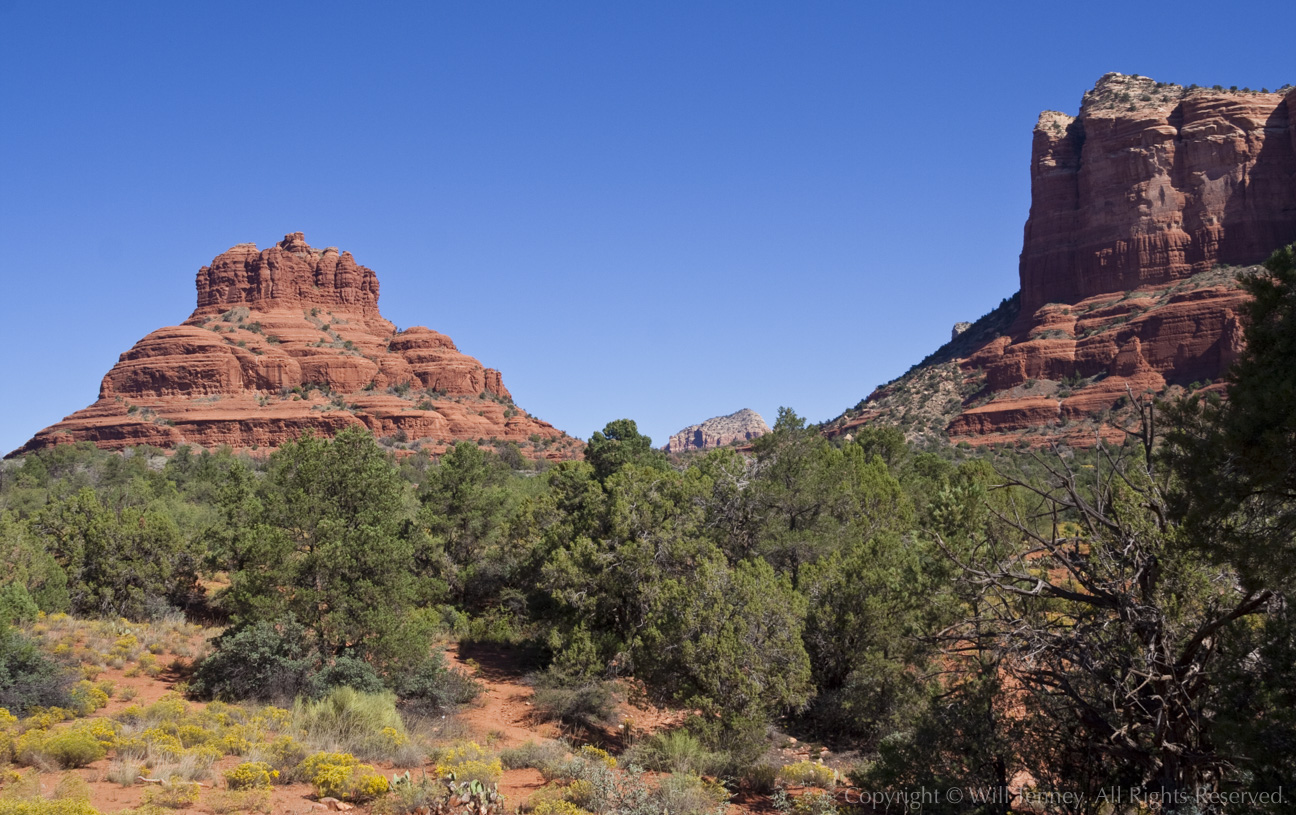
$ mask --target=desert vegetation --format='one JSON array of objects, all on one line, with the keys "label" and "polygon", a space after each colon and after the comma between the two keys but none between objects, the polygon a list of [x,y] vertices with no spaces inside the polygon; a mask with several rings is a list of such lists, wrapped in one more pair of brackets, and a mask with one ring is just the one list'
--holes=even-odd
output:
[{"label": "desert vegetation", "polygon": [[[1288,601],[1296,570],[1291,542],[1296,271],[1289,248],[1244,282],[1254,296],[1245,351],[1221,401],[1217,395],[1133,406],[1127,443],[1082,451],[911,447],[900,430],[872,425],[831,441],[790,409],[745,453],[729,448],[671,462],[626,418],[593,435],[583,459],[537,468],[465,441],[439,457],[395,453],[362,430],[297,440],[262,458],[194,450],[106,452],[71,444],[29,455],[0,468],[0,689],[0,813],[91,813],[94,784],[127,790],[118,811],[281,811],[284,791],[388,813],[522,810],[543,815],[709,813],[730,806],[828,814],[870,795],[929,789],[1002,790],[994,801],[928,801],[932,812],[1009,812],[1044,799],[1046,811],[1106,813],[1105,791],[1138,788],[1152,811],[1290,811],[1279,790],[1296,775],[1296,637]],[[445,655],[454,645],[506,654],[527,684],[535,739],[457,731],[445,725],[482,693],[493,674]],[[500,784],[528,773],[537,781],[524,796],[503,796]],[[671,714],[641,726],[635,705]]]}]

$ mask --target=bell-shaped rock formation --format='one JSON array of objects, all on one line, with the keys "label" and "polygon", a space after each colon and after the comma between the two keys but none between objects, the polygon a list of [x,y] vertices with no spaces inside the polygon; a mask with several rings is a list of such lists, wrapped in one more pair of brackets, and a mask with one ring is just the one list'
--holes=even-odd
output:
[{"label": "bell-shaped rock formation", "polygon": [[144,443],[168,448],[183,444],[251,449],[272,448],[309,430],[329,435],[349,425],[364,425],[393,447],[439,452],[458,440],[519,443],[525,455],[561,458],[577,455],[582,444],[515,406],[499,372],[460,352],[450,338],[421,326],[400,332],[378,312],[378,277],[346,252],[308,247],[300,232],[263,251],[252,244],[238,244],[198,271],[196,309],[183,325],[157,329],[124,354],[103,379],[97,402],[39,433],[14,454],[83,439],[110,450]]}]

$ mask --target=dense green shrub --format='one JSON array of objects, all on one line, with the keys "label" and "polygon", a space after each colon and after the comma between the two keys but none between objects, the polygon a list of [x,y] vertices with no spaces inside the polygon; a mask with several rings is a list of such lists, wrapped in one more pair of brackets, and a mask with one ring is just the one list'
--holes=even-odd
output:
[{"label": "dense green shrub", "polygon": [[302,627],[289,620],[277,624],[263,620],[229,630],[216,639],[214,651],[197,666],[190,688],[196,696],[231,701],[251,700],[264,702],[289,700],[304,692],[315,661],[306,644]]},{"label": "dense green shrub", "polygon": [[43,654],[34,643],[0,621],[0,707],[21,716],[34,707],[62,707],[71,705],[71,689],[75,678],[72,673]]},{"label": "dense green shrub", "polygon": [[40,611],[25,586],[18,583],[0,584],[0,625],[17,622],[34,620]]},{"label": "dense green shrub", "polygon": [[[32,533],[27,523],[19,520],[9,511],[0,512],[0,558],[6,565],[6,573],[0,576],[0,592],[7,590],[16,593],[9,602],[21,605],[23,614],[28,615],[30,611],[27,601],[16,595],[20,590],[38,610],[49,613],[69,611],[71,606],[66,573],[41,539]],[[10,613],[10,620],[23,618]],[[29,457],[29,461],[40,461],[35,457]],[[7,613],[0,610],[0,616]]]},{"label": "dense green shrub", "polygon": [[596,731],[614,722],[616,699],[608,682],[593,681],[573,687],[537,687],[532,700],[537,717],[543,721],[557,721],[566,726],[586,732]]},{"label": "dense green shrub", "polygon": [[340,656],[324,666],[310,677],[308,684],[309,695],[317,698],[325,696],[334,688],[347,687],[363,693],[381,693],[384,689],[383,682],[371,665],[361,660],[347,656]]},{"label": "dense green shrub", "polygon": [[469,702],[478,696],[482,689],[480,684],[460,671],[448,667],[442,652],[434,651],[425,661],[414,670],[397,675],[393,681],[393,688],[399,697],[404,708],[425,715],[445,711]]},{"label": "dense green shrub", "polygon": [[50,552],[66,574],[72,612],[88,616],[118,616],[138,620],[159,616],[171,607],[186,605],[196,592],[198,554],[193,544],[185,538],[171,515],[162,508],[126,506],[119,509],[104,505],[96,492],[87,488],[45,507],[31,522],[33,531],[45,540]]}]

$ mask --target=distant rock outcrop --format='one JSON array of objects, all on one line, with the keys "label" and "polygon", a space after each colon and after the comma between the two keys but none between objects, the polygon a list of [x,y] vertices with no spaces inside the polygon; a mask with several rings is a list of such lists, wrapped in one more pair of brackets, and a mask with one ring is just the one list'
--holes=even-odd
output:
[{"label": "distant rock outcrop", "polygon": [[214,259],[197,274],[197,308],[184,324],[155,330],[123,355],[102,381],[97,402],[36,434],[17,454],[61,443],[86,440],[110,450],[144,443],[168,448],[183,444],[254,449],[274,447],[310,429],[328,435],[350,425],[364,425],[393,447],[441,450],[458,440],[517,442],[527,455],[560,458],[576,454],[581,444],[515,405],[498,372],[459,352],[450,338],[421,326],[400,331],[378,313],[378,277],[346,252],[308,247],[301,232],[292,234],[276,245],[259,251],[254,244],[239,244]]},{"label": "distant rock outcrop", "polygon": [[1046,111],[1035,126],[1031,164],[1032,202],[1020,262],[1021,292],[953,339],[903,377],[878,389],[866,400],[826,426],[831,435],[873,421],[902,426],[911,436],[940,435],[976,444],[1064,437],[1075,443],[1092,443],[1097,436],[1122,437],[1103,417],[1134,396],[1220,380],[1242,347],[1240,309],[1246,298],[1236,279],[1279,247],[1296,240],[1296,89],[1277,93],[1179,87],[1136,76],[1109,74],[1084,96],[1078,117]]},{"label": "distant rock outcrop", "polygon": [[743,409],[726,416],[712,418],[700,424],[688,427],[673,435],[663,449],[670,453],[712,449],[738,443],[750,441],[770,432],[770,428],[759,414],[749,409]]}]

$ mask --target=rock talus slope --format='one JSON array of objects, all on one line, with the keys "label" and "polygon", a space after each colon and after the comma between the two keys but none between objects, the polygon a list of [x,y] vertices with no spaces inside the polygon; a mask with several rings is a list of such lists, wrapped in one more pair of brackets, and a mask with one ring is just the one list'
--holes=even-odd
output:
[{"label": "rock talus slope", "polygon": [[1296,241],[1296,89],[1277,93],[1179,87],[1143,77],[1108,74],[1084,97],[1077,117],[1046,110],[1035,127],[1031,160],[1032,202],[1020,260],[1020,292],[899,379],[884,386],[827,427],[829,433],[844,433],[871,420],[900,425],[912,435],[938,435],[976,443],[1064,437],[1078,444],[1121,435],[1104,422],[1104,415],[1134,397],[1220,379],[1242,347],[1240,308],[1246,299],[1236,280],[1280,246]]},{"label": "rock talus slope", "polygon": [[398,332],[378,311],[379,284],[374,271],[358,264],[349,252],[312,248],[295,232],[276,245],[260,251],[254,244],[240,244],[223,253],[197,273],[197,308],[182,325],[156,329],[125,353],[103,379],[96,403],[39,432],[15,454],[83,439],[110,450],[144,443],[168,448],[181,444],[249,449],[272,448],[310,429],[328,435],[350,425],[363,425],[394,447],[441,450],[458,440],[516,442],[526,455],[559,458],[573,455],[581,444],[515,405],[498,372],[459,352],[451,338],[421,326]]},{"label": "rock talus slope", "polygon": [[688,427],[671,436],[668,442],[663,449],[670,453],[707,450],[734,444],[745,443],[770,432],[770,428],[759,414],[749,409],[743,409],[731,414],[710,419],[700,424]]}]

